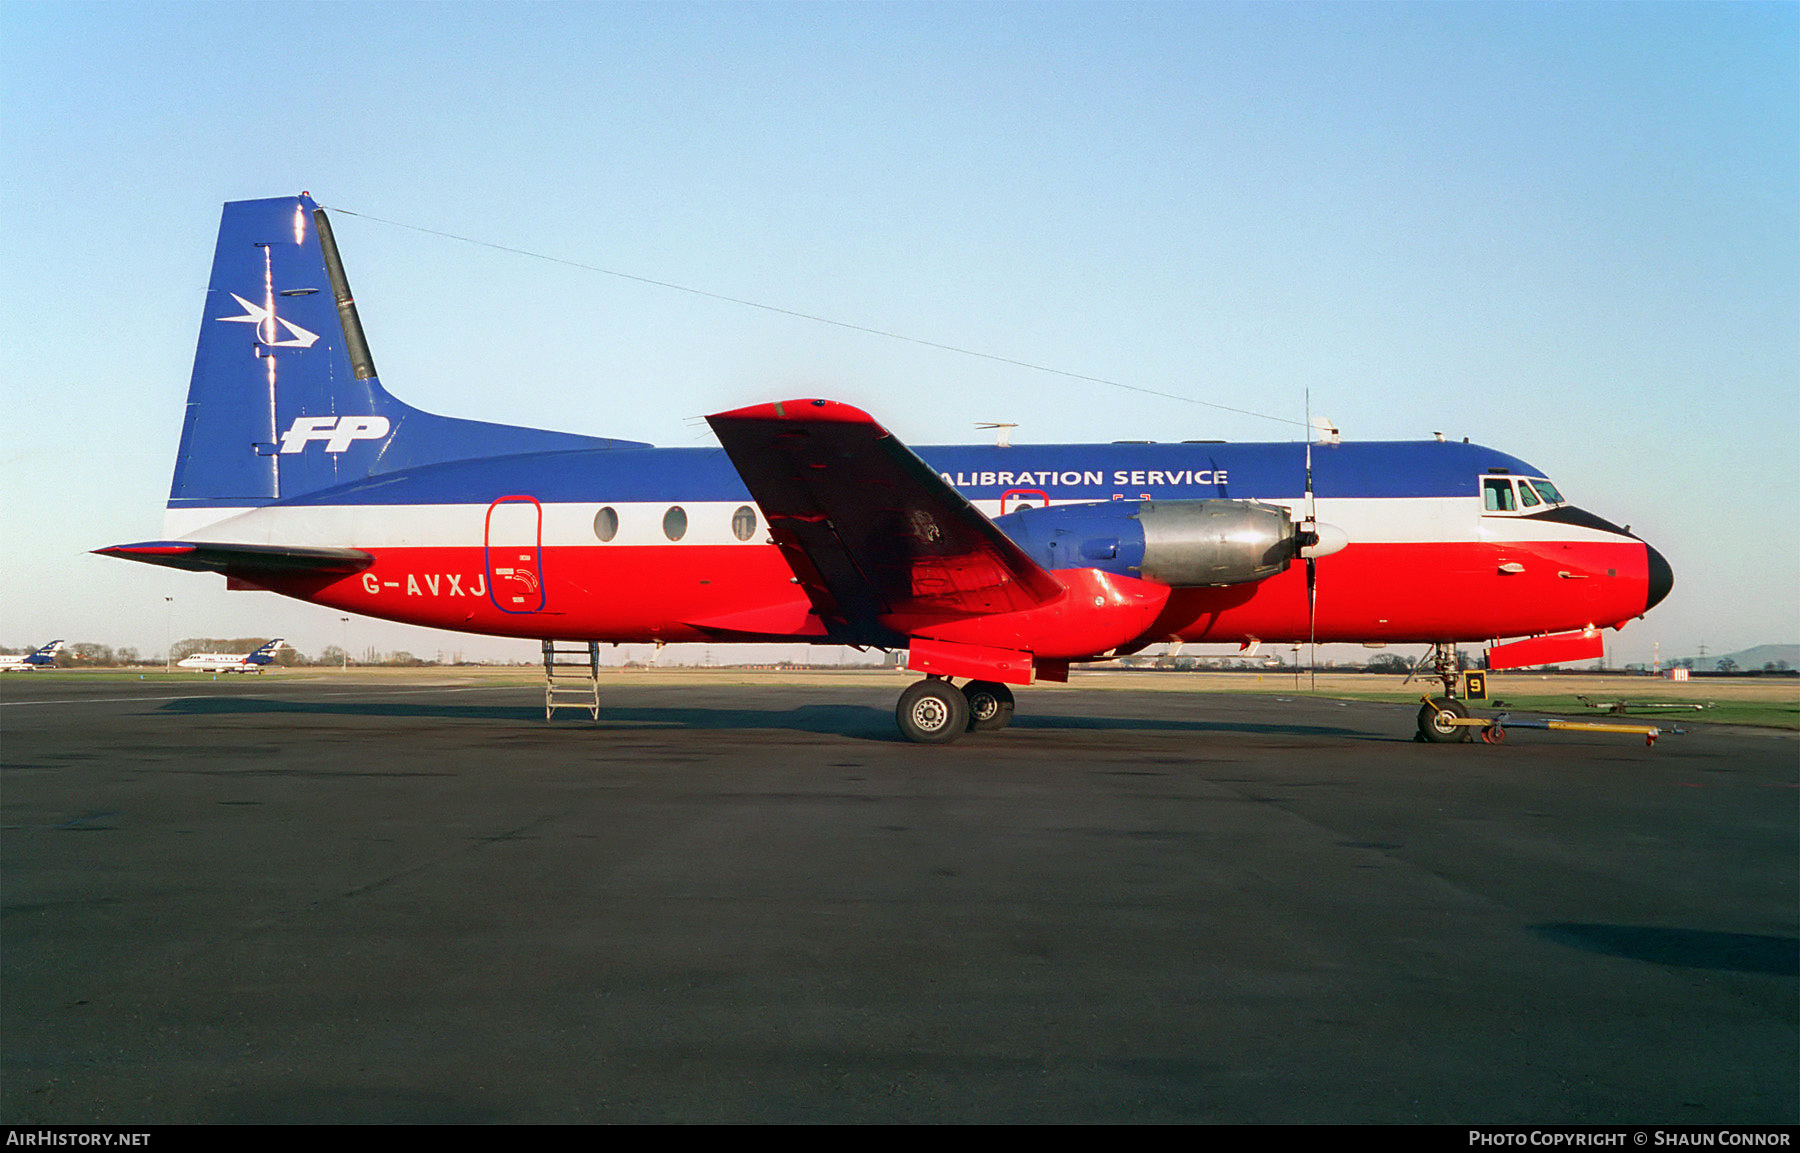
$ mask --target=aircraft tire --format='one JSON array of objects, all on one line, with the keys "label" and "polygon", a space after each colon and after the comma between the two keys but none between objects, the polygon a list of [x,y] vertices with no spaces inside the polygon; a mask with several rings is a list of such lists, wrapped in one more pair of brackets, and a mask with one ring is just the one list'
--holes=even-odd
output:
[{"label": "aircraft tire", "polygon": [[939,679],[927,679],[910,685],[900,697],[896,710],[897,724],[903,736],[916,743],[942,744],[953,741],[963,734],[969,726],[969,703],[962,691],[947,681]]},{"label": "aircraft tire", "polygon": [[961,687],[969,706],[968,731],[995,731],[1005,728],[1011,721],[1015,707],[1014,696],[1004,683],[984,681],[969,681]]},{"label": "aircraft tire", "polygon": [[1462,700],[1451,698],[1439,698],[1422,704],[1418,714],[1418,732],[1425,741],[1433,743],[1462,743],[1471,739],[1472,730],[1469,726],[1446,725],[1438,723],[1439,711],[1446,711],[1459,718],[1469,717],[1469,710]]}]

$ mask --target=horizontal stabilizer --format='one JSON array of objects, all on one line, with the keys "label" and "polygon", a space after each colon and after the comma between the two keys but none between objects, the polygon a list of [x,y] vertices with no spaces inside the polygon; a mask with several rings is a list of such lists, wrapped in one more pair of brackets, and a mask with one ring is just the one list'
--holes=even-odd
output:
[{"label": "horizontal stabilizer", "polygon": [[372,555],[357,549],[175,541],[156,541],[114,546],[93,551],[98,554],[190,571],[215,572],[250,581],[266,578],[351,574],[362,570],[374,563]]}]

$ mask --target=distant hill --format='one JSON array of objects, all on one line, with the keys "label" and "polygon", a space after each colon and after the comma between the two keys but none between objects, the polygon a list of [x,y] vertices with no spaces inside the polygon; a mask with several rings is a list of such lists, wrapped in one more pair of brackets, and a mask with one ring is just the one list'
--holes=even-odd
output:
[{"label": "distant hill", "polygon": [[1772,663],[1788,669],[1800,669],[1800,644],[1765,644],[1732,653],[1692,658],[1692,666],[1697,672],[1717,671],[1720,662],[1730,660],[1737,671],[1759,671]]}]

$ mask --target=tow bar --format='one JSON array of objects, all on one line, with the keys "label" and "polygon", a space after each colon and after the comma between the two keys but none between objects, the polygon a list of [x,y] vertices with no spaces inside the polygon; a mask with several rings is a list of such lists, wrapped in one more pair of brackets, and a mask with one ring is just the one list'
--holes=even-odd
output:
[{"label": "tow bar", "polygon": [[[1448,710],[1439,709],[1436,721],[1439,726],[1479,729],[1481,739],[1488,744],[1503,744],[1507,727],[1567,731],[1643,735],[1647,746],[1653,746],[1659,737],[1666,734],[1683,735],[1687,730],[1679,726],[1663,726],[1626,722],[1577,721],[1555,719],[1533,720],[1514,720],[1505,711],[1492,718],[1461,717]],[[1433,704],[1429,697],[1421,697],[1424,703]]]}]

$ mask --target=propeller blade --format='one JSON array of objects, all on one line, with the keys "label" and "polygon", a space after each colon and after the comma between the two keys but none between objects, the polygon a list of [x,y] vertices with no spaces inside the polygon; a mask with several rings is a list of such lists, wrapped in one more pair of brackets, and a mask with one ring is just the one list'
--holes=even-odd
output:
[{"label": "propeller blade", "polygon": [[1311,671],[1312,688],[1316,689],[1316,650],[1317,646],[1316,605],[1317,582],[1316,559],[1308,557],[1306,561],[1306,575],[1309,621],[1309,664]]},{"label": "propeller blade", "polygon": [[[1304,531],[1311,547],[1319,543],[1312,464],[1312,449],[1313,435],[1310,408],[1310,389],[1306,389],[1307,435],[1304,462],[1305,466],[1304,489],[1306,508],[1304,523]],[[1317,646],[1316,607],[1317,577],[1316,558],[1309,555],[1306,559],[1306,581],[1309,623],[1309,668],[1311,689],[1316,690],[1316,650]]]}]

